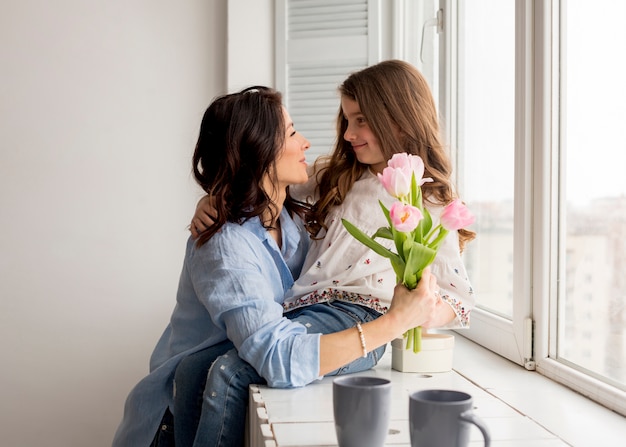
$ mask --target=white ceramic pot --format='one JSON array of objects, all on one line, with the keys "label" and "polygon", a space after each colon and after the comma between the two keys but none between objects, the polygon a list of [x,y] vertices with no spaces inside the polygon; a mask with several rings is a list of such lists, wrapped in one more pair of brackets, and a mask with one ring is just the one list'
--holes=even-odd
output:
[{"label": "white ceramic pot", "polygon": [[412,348],[408,349],[405,348],[406,342],[405,338],[398,338],[392,341],[392,368],[397,371],[406,372],[433,373],[451,371],[452,365],[454,342],[454,336],[449,334],[422,334],[422,342],[421,351],[415,354]]}]

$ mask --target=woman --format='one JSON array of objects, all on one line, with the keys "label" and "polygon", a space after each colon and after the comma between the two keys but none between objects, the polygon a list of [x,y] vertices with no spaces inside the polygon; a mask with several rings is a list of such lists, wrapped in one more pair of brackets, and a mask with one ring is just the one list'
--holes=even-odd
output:
[{"label": "woman", "polygon": [[150,374],[140,381],[127,398],[123,420],[113,441],[114,446],[172,445],[171,418],[176,423],[173,380],[177,366],[186,358],[202,350],[217,356],[234,346],[240,356],[274,386],[302,386],[366,354],[370,348],[378,348],[408,330],[429,320],[435,308],[436,279],[427,271],[417,288],[411,292],[401,286],[396,287],[392,305],[385,315],[363,325],[357,320],[349,329],[325,335],[308,334],[306,326],[283,317],[282,299],[300,272],[309,243],[301,218],[307,207],[290,198],[288,185],[304,183],[308,179],[304,154],[310,143],[296,131],[278,92],[265,87],[252,87],[237,93],[219,97],[208,108],[203,118],[193,160],[195,178],[206,193],[219,199],[216,220],[198,240],[188,241],[174,312],[151,357]]}]

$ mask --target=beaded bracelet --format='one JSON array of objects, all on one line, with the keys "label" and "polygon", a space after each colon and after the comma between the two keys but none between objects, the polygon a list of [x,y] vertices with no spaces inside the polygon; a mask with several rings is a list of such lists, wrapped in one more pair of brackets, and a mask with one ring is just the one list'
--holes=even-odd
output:
[{"label": "beaded bracelet", "polygon": [[362,327],[360,323],[356,321],[356,327],[359,333],[359,336],[361,344],[363,351],[363,356],[361,357],[366,358],[367,356],[367,352],[366,343]]}]

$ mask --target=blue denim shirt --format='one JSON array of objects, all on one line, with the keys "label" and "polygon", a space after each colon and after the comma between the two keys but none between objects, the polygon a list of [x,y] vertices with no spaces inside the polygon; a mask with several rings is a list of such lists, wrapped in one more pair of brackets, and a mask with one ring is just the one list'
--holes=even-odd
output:
[{"label": "blue denim shirt", "polygon": [[309,245],[309,238],[299,219],[294,222],[284,209],[280,217],[283,239],[281,250],[256,217],[241,225],[229,223],[199,249],[193,239],[188,240],[177,296],[177,302],[169,324],[157,344],[150,361],[150,374],[140,381],[130,393],[125,404],[124,417],[113,442],[113,446],[149,446],[153,438],[165,409],[172,404],[173,395],[172,384],[175,370],[181,360],[188,355],[230,338],[238,350],[240,357],[248,362],[274,387],[292,387],[303,386],[319,378],[319,334],[307,334],[306,327],[283,317],[283,297],[299,274]]}]

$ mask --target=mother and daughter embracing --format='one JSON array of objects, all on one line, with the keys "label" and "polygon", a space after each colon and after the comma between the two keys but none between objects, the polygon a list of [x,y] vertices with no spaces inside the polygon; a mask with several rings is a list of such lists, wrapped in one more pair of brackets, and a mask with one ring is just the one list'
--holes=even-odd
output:
[{"label": "mother and daughter embracing", "polygon": [[202,446],[243,446],[249,385],[255,383],[284,388],[304,386],[323,377],[363,371],[377,364],[388,343],[412,328],[467,328],[475,299],[460,254],[475,233],[465,228],[450,233],[413,291],[398,283],[390,262],[353,238],[342,224],[344,218],[370,234],[387,224],[377,200],[388,206],[394,201],[377,178],[395,153],[417,154],[423,160],[425,176],[433,179],[422,186],[425,206],[436,223],[444,207],[458,198],[451,180],[451,163],[441,139],[435,104],[426,80],[412,64],[390,59],[351,74],[339,88],[341,102],[337,119],[337,140],[332,154],[318,159],[310,168],[305,161],[305,152],[311,144],[296,130],[277,90],[259,86],[215,98],[204,114],[192,162],[195,179],[207,195],[199,203],[191,225],[192,236],[188,240],[173,314],[150,359],[150,373],[133,388],[125,402],[124,415],[113,441],[113,447]]}]

